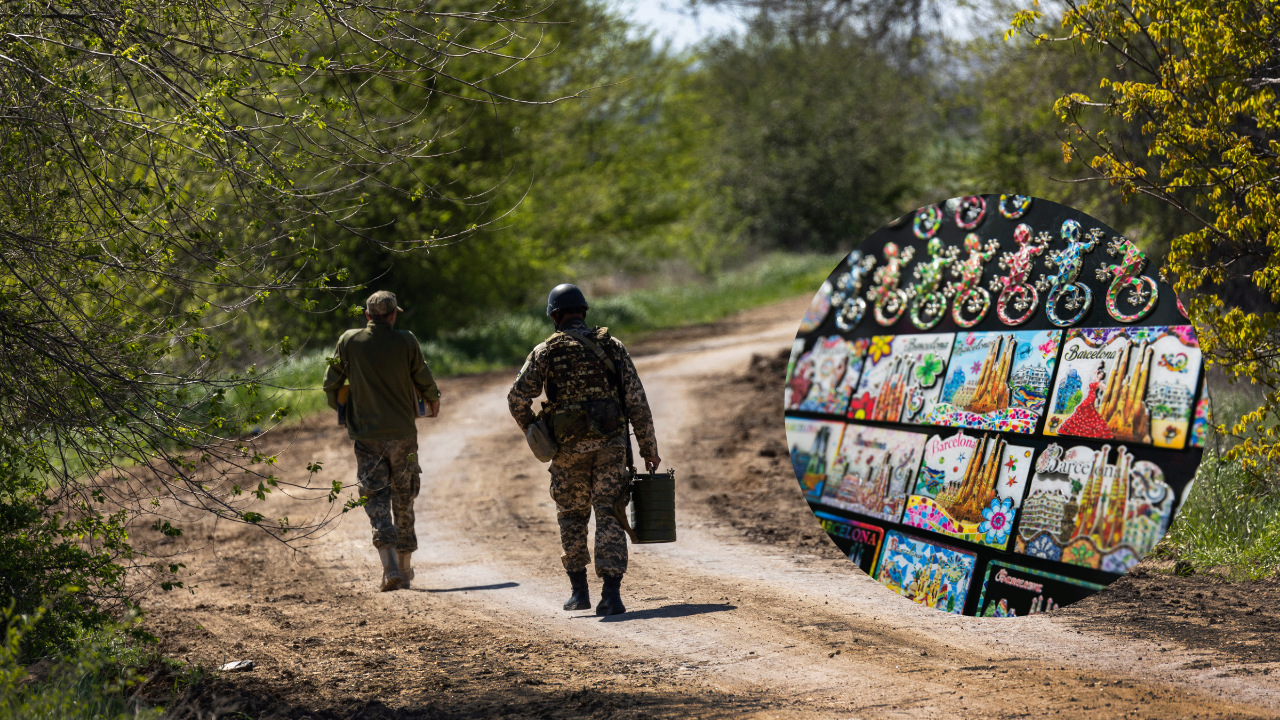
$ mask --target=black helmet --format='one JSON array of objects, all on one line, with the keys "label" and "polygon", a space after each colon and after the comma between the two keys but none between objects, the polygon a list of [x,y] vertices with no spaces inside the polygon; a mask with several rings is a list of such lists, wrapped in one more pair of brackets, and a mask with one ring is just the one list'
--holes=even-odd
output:
[{"label": "black helmet", "polygon": [[551,290],[548,297],[547,316],[551,315],[557,311],[576,307],[587,308],[588,304],[585,297],[579,288],[572,284],[566,283],[557,286]]}]

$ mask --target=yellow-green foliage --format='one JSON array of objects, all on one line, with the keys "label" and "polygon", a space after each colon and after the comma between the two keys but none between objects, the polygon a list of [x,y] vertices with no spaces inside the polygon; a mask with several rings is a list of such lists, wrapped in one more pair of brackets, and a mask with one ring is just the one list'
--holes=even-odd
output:
[{"label": "yellow-green foliage", "polygon": [[[1274,251],[1280,244],[1280,110],[1275,94],[1276,38],[1280,7],[1260,0],[1071,0],[1061,21],[1068,34],[1055,38],[1033,30],[1041,12],[1027,9],[1015,15],[1011,32],[1028,31],[1040,41],[1070,41],[1111,53],[1117,66],[1094,93],[1070,92],[1062,95],[1054,107],[1071,132],[1063,147],[1065,157],[1085,156],[1099,177],[1112,182],[1126,197],[1138,193],[1153,196],[1195,219],[1196,229],[1174,238],[1163,272],[1186,302],[1208,360],[1220,366],[1230,380],[1254,382],[1265,390],[1265,399],[1256,409],[1219,427],[1240,440],[1230,453],[1251,470],[1280,459],[1280,429],[1276,422],[1280,404],[1280,317],[1264,303],[1280,301],[1280,257]],[[1132,133],[1107,133],[1099,113],[1123,120]],[[1156,174],[1144,169],[1143,157],[1158,162]]]}]

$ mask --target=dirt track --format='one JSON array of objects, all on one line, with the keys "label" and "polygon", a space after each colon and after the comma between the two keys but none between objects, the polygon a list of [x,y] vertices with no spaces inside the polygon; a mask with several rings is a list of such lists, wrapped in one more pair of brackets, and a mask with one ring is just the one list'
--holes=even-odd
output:
[{"label": "dirt track", "polygon": [[[857,571],[820,532],[788,475],[775,384],[749,376],[790,345],[805,299],[746,313],[702,332],[673,333],[632,348],[657,419],[661,454],[680,484],[679,543],[632,547],[632,568],[623,587],[629,613],[605,619],[558,609],[567,594],[546,471],[530,454],[505,408],[510,373],[446,382],[441,419],[419,421],[425,471],[418,509],[417,578],[411,591],[376,593],[377,564],[363,511],[350,512],[327,538],[297,555],[251,531],[209,525],[187,531],[200,545],[187,561],[198,588],[194,594],[156,595],[146,605],[170,655],[210,664],[253,658],[259,669],[202,687],[187,710],[237,710],[251,717],[609,717],[1011,718],[1016,717],[1280,717],[1280,657],[1267,640],[1276,621],[1275,586],[1225,586],[1151,576],[1123,581],[1078,606],[1035,617],[1003,620],[955,617],[910,604]],[[280,434],[281,470],[303,478],[307,461],[324,461],[317,483],[354,476],[354,461],[345,434],[325,416]],[[275,511],[301,518],[308,506],[277,497]],[[1228,608],[1226,595],[1245,604]]]}]

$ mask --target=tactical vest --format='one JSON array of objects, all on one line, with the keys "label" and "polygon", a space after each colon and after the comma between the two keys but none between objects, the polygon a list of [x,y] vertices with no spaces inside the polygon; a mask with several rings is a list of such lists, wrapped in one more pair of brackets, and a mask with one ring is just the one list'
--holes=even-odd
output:
[{"label": "tactical vest", "polygon": [[[547,384],[548,407],[544,406],[543,413],[550,413],[550,425],[556,440],[562,445],[589,439],[612,439],[625,433],[625,419],[615,382],[620,384],[621,377],[611,379],[603,362],[590,350],[574,338],[558,331],[546,341],[548,367]],[[622,364],[611,350],[607,328],[590,329],[581,333],[599,344],[618,369]]]}]

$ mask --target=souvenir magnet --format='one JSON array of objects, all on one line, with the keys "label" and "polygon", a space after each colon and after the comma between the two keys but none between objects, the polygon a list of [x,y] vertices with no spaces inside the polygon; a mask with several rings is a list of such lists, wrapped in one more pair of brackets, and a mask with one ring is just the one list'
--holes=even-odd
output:
[{"label": "souvenir magnet", "polygon": [[[1111,283],[1106,296],[1106,306],[1109,314],[1116,320],[1122,322],[1134,322],[1143,318],[1153,310],[1158,300],[1158,285],[1154,279],[1140,274],[1147,263],[1147,257],[1132,242],[1121,236],[1116,236],[1108,245],[1108,253],[1114,257],[1121,256],[1121,263],[1116,265],[1104,264],[1097,272],[1097,280],[1104,281],[1110,279]],[[1130,315],[1121,312],[1117,304],[1121,292],[1126,289],[1130,290],[1125,302],[1140,309]]]},{"label": "souvenir magnet", "polygon": [[[1035,237],[1029,225],[1022,223],[1015,229],[1014,238],[1019,246],[1018,252],[1004,253],[999,262],[1000,267],[1009,271],[1009,275],[993,279],[990,285],[992,291],[1000,291],[996,304],[998,317],[1006,325],[1015,326],[1025,323],[1036,311],[1038,304],[1038,294],[1036,288],[1027,282],[1033,263],[1033,258],[1045,251],[1050,238],[1047,232]],[[1010,302],[1021,315],[1011,316],[1006,309]]]},{"label": "souvenir magnet", "polygon": [[944,293],[938,290],[945,268],[957,258],[958,250],[952,247],[944,248],[940,240],[935,237],[929,241],[927,249],[931,257],[928,261],[917,264],[914,269],[914,276],[918,281],[907,290],[907,296],[910,300],[910,317],[912,322],[918,329],[925,330],[935,327],[945,314],[948,296]]},{"label": "souvenir magnet", "polygon": [[916,237],[923,240],[932,238],[940,227],[942,223],[942,213],[935,204],[918,209],[913,222],[913,232]]},{"label": "souvenir magnet", "polygon": [[851,251],[849,258],[851,267],[849,272],[841,276],[836,291],[845,297],[837,312],[835,321],[838,329],[844,332],[850,331],[857,327],[866,312],[866,301],[860,296],[867,277],[877,261],[873,255],[863,255],[860,250]]},{"label": "souvenir magnet", "polygon": [[[969,254],[968,258],[952,267],[952,272],[960,281],[948,284],[946,291],[947,296],[955,296],[952,316],[955,322],[962,327],[967,328],[973,327],[985,317],[991,303],[989,293],[980,285],[985,263],[991,259],[998,248],[998,242],[990,239],[984,247],[977,233],[969,233],[964,240],[964,246]],[[971,320],[963,317],[964,311],[975,315]]]},{"label": "souvenir magnet", "polygon": [[967,196],[961,199],[955,214],[955,222],[961,229],[971,230],[977,227],[985,217],[986,207],[986,200],[980,196]]},{"label": "souvenir magnet", "polygon": [[[1068,327],[1079,321],[1087,312],[1091,303],[1091,291],[1088,286],[1077,281],[1083,262],[1083,254],[1092,251],[1104,234],[1099,228],[1089,230],[1087,242],[1081,240],[1081,225],[1073,219],[1066,219],[1061,228],[1061,237],[1068,242],[1068,248],[1049,252],[1045,261],[1047,267],[1058,267],[1058,273],[1047,277],[1042,274],[1034,284],[1039,291],[1050,290],[1046,300],[1046,313],[1051,322],[1058,327]],[[1068,317],[1059,317],[1058,306],[1060,299],[1067,310],[1076,312]]]},{"label": "souvenir magnet", "polygon": [[1008,219],[1017,219],[1024,215],[1030,207],[1032,200],[1031,196],[1015,195],[1002,195],[999,202],[999,211],[1002,216]]},{"label": "souvenir magnet", "polygon": [[874,304],[874,313],[876,321],[881,325],[886,327],[895,324],[906,309],[908,299],[906,291],[899,288],[903,265],[909,262],[914,257],[915,249],[911,247],[901,250],[896,243],[888,242],[884,248],[886,263],[874,271],[872,279],[876,285],[867,292],[866,299]]}]

